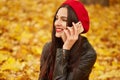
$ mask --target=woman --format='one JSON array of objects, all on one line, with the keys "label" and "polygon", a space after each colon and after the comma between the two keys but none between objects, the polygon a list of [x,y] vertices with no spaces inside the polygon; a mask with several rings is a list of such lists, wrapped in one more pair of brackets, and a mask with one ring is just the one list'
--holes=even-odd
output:
[{"label": "woman", "polygon": [[39,80],[89,80],[89,75],[96,60],[96,53],[93,48],[88,41],[87,38],[84,37],[79,34],[84,33],[85,33],[88,31],[89,27],[89,19],[88,14],[86,10],[82,4],[79,1],[75,0],[68,0],[64,2],[57,11],[55,15],[53,23],[52,40],[51,42],[46,43],[43,49],[41,57],[40,66],[40,71]]}]

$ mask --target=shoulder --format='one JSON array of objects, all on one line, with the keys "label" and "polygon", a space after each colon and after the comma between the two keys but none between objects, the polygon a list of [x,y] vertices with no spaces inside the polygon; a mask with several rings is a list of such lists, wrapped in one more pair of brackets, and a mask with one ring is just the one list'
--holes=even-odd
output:
[{"label": "shoulder", "polygon": [[43,47],[41,55],[41,57],[45,58],[43,59],[47,58],[48,53],[50,52],[51,46],[51,42],[46,42]]},{"label": "shoulder", "polygon": [[82,48],[85,49],[93,49],[93,47],[86,37],[82,36]]},{"label": "shoulder", "polygon": [[82,45],[83,53],[84,51],[86,55],[90,55],[96,57],[96,52],[92,45],[91,44],[86,37],[82,36]]},{"label": "shoulder", "polygon": [[43,51],[45,49],[49,49],[51,45],[51,42],[46,42],[43,47]]},{"label": "shoulder", "polygon": [[88,39],[86,38],[88,37],[82,36],[81,35],[82,39],[82,43],[87,44],[85,43],[89,43]]}]

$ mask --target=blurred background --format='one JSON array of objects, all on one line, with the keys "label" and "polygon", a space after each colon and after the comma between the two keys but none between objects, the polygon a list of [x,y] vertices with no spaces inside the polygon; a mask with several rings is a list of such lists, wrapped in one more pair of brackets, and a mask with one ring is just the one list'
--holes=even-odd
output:
[{"label": "blurred background", "polygon": [[[40,62],[40,57],[42,49],[43,46],[46,42],[51,40],[51,36],[52,24],[53,17],[57,9],[64,0],[0,0],[0,80],[36,80],[38,79]],[[91,25],[90,29],[88,33],[84,34],[84,36],[87,36],[91,44],[92,44],[96,51],[98,56],[92,72],[90,76],[90,80],[120,80],[120,36],[119,38],[120,32],[120,0],[80,0],[85,6],[89,13],[91,24],[89,25]]]}]

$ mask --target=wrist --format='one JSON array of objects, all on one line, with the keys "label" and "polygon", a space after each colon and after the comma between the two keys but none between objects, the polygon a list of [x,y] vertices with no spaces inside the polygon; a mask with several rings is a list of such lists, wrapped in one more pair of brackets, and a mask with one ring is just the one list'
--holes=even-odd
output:
[{"label": "wrist", "polygon": [[63,49],[63,58],[67,60],[69,60],[69,58],[70,50]]},{"label": "wrist", "polygon": [[66,46],[63,45],[63,50],[70,50],[70,48]]}]

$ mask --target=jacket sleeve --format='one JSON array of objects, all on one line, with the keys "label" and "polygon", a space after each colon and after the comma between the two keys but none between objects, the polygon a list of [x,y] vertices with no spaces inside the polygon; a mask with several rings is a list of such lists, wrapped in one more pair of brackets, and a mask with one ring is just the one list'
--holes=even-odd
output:
[{"label": "jacket sleeve", "polygon": [[90,49],[86,51],[86,54],[81,57],[79,64],[73,71],[71,74],[70,72],[67,80],[90,80],[88,79],[89,77],[90,72],[91,73],[93,66],[96,60],[96,52],[95,54],[94,50]]},{"label": "jacket sleeve", "polygon": [[88,78],[89,74],[91,71],[94,64],[96,60],[96,55],[95,51],[91,48],[90,48],[86,50],[84,56],[83,54],[80,60],[79,64],[75,69],[74,67],[73,71],[68,73],[68,60],[70,52],[71,51],[61,49],[57,49],[56,60],[55,64],[54,73],[53,80],[89,80],[85,78]]},{"label": "jacket sleeve", "polygon": [[55,66],[54,70],[53,74],[54,72],[53,76],[53,80],[67,80],[67,77],[68,73],[67,71],[68,67],[67,69],[68,65],[68,60],[70,51],[69,50],[65,50],[58,48],[56,54]]},{"label": "jacket sleeve", "polygon": [[[43,48],[40,59],[40,71],[43,67],[43,63],[44,65],[46,58],[47,60],[47,53],[46,55],[47,52],[45,51],[48,51],[50,46],[50,43],[46,43]],[[40,74],[39,72],[39,76],[38,80],[48,80],[48,77],[47,76],[45,77],[40,78]]]}]

